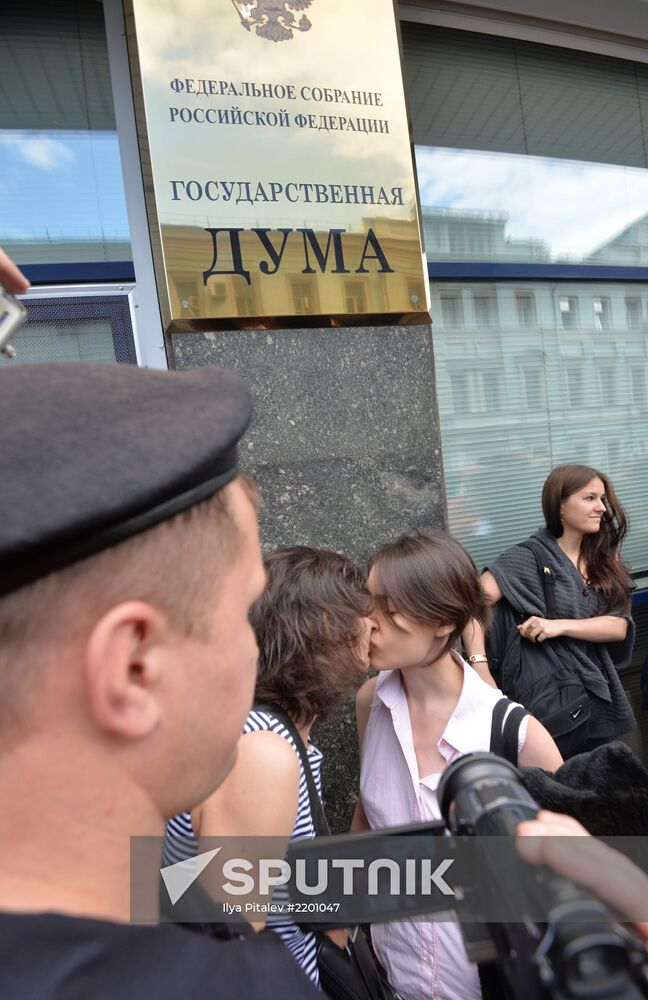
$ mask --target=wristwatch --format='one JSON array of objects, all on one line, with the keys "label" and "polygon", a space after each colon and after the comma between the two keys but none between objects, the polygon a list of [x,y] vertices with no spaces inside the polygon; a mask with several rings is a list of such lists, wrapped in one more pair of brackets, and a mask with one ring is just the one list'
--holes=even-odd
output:
[{"label": "wristwatch", "polygon": [[468,662],[472,665],[477,663],[488,662],[488,656],[484,653],[480,653],[468,656]]}]

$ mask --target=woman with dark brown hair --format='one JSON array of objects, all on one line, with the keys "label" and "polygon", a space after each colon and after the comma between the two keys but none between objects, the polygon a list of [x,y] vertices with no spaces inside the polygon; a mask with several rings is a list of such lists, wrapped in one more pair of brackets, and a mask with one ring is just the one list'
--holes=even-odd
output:
[{"label": "woman with dark brown hair", "polygon": [[[312,837],[317,833],[309,802],[308,784],[293,729],[307,750],[308,763],[317,791],[321,797],[321,753],[309,740],[312,723],[332,713],[358,686],[368,667],[371,599],[367,589],[365,574],[347,557],[331,551],[300,546],[276,551],[266,558],[267,588],[250,613],[259,648],[259,665],[254,707],[250,713],[239,742],[237,763],[227,779],[209,799],[191,813],[182,814],[169,822],[165,850],[166,865],[192,857],[199,851],[198,838],[213,836],[272,836],[286,839]],[[304,932],[281,912],[264,919],[255,913],[255,930],[266,925],[277,933],[314,984],[319,984],[315,935]],[[273,895],[272,904],[289,903],[283,886]]]},{"label": "woman with dark brown hair", "polygon": [[[546,525],[527,542],[504,551],[482,575],[482,584],[494,608],[494,625],[486,645],[480,623],[465,632],[464,641],[468,652],[483,660],[486,647],[489,651],[491,668],[498,680],[498,663],[505,654],[506,632],[516,628],[523,642],[540,643],[548,642],[565,663],[570,663],[587,694],[589,714],[589,736],[577,750],[590,750],[634,729],[634,716],[617,672],[630,661],[635,631],[630,614],[632,582],[619,551],[627,530],[626,516],[608,477],[587,465],[567,464],[554,468],[543,486],[542,505]],[[557,615],[549,617],[543,583],[535,553],[524,546],[530,543],[538,549],[544,571],[552,580]],[[517,626],[504,616],[507,606],[518,615]],[[504,629],[499,627],[501,619],[507,622]]]},{"label": "woman with dark brown hair", "polygon": [[[379,550],[371,559],[368,584],[375,603],[369,662],[380,674],[363,685],[356,698],[361,758],[360,794],[352,829],[380,828],[441,819],[437,790],[444,769],[462,754],[490,749],[494,708],[499,703],[505,725],[516,706],[503,699],[501,692],[484,682],[453,648],[471,619],[486,624],[489,606],[473,559],[460,544],[445,532],[405,536]],[[405,1000],[477,1000],[481,995],[477,967],[469,962],[458,923],[398,921],[372,927],[372,943],[392,985]],[[513,733],[520,764],[555,770],[563,761],[547,731],[533,718],[526,715]]]}]

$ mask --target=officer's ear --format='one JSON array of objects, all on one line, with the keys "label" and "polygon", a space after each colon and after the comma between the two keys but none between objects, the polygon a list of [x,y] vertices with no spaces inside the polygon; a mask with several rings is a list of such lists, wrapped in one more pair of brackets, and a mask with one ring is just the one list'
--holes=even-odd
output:
[{"label": "officer's ear", "polygon": [[161,716],[159,700],[161,678],[164,672],[166,641],[169,635],[169,626],[163,615],[151,605],[141,601],[129,601],[113,607],[97,621],[87,640],[84,662],[84,673],[86,692],[92,715],[97,725],[104,730],[131,740],[145,738],[157,728]]}]

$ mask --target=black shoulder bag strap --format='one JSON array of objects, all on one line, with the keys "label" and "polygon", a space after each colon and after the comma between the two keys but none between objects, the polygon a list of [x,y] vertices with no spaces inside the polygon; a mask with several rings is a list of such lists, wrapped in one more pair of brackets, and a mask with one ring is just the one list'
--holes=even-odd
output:
[{"label": "black shoulder bag strap", "polygon": [[490,752],[504,758],[517,767],[518,763],[518,750],[519,730],[522,720],[529,714],[522,706],[516,705],[508,714],[504,722],[504,718],[508,708],[515,703],[503,696],[494,706],[492,714],[490,745]]},{"label": "black shoulder bag strap", "polygon": [[287,713],[280,706],[270,703],[254,703],[254,710],[268,713],[272,715],[281,723],[291,736],[300,757],[309,795],[310,808],[314,826],[317,836],[330,836],[330,830],[314,780],[306,747],[297,729]]},{"label": "black shoulder bag strap", "polygon": [[[351,964],[350,968],[354,968],[366,990],[366,995],[374,1000],[397,1000],[395,993],[387,983],[383,981],[376,967],[368,944],[359,927],[348,928],[349,936],[348,954]],[[308,790],[312,818],[317,836],[329,836],[330,831],[312,773],[305,745],[293,722],[283,709],[271,703],[255,703],[254,710],[269,712],[282,724],[292,737],[301,759]],[[326,944],[328,938],[320,937],[318,952],[319,959],[319,947]],[[304,930],[311,930],[306,924],[300,924]],[[348,976],[348,971],[345,967],[344,971]]]},{"label": "black shoulder bag strap", "polygon": [[543,588],[545,600],[547,618],[552,619],[557,619],[555,596],[555,577],[553,572],[547,564],[543,546],[531,538],[518,546],[528,549],[534,554]]},{"label": "black shoulder bag strap", "polygon": [[[348,928],[349,934],[349,945],[347,949],[350,961],[365,987],[368,996],[375,1000],[401,1000],[388,983],[381,976],[376,966],[367,941],[360,928],[357,926]],[[330,836],[330,831],[312,773],[305,745],[293,722],[285,711],[280,707],[271,703],[254,703],[254,710],[267,712],[275,717],[291,735],[301,759],[307,785],[312,818],[317,836]],[[306,924],[300,924],[304,930],[311,930]],[[321,938],[319,942],[327,942],[328,938]]]}]

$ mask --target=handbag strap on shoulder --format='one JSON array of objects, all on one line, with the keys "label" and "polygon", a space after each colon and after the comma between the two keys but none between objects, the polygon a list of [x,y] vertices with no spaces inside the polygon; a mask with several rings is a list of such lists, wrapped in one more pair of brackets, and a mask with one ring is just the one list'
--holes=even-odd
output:
[{"label": "handbag strap on shoulder", "polygon": [[545,550],[543,546],[533,538],[530,538],[518,545],[529,550],[534,554],[544,593],[547,617],[550,619],[557,619],[555,596],[555,576],[553,570],[547,565]]},{"label": "handbag strap on shoulder", "polygon": [[300,757],[309,797],[310,810],[315,830],[317,836],[330,836],[330,830],[314,780],[306,747],[303,740],[290,716],[278,705],[271,703],[255,703],[253,707],[257,711],[266,712],[272,715],[281,723],[291,736]]}]

